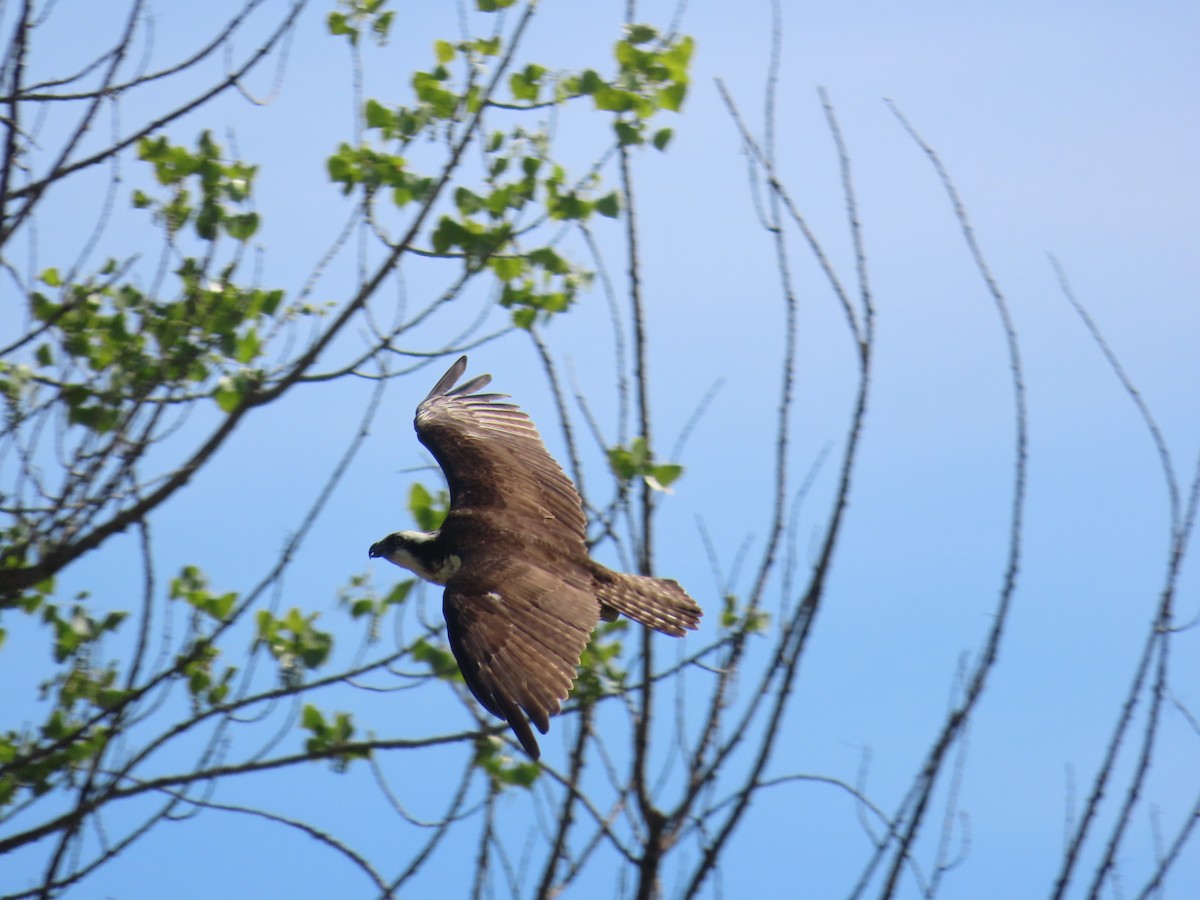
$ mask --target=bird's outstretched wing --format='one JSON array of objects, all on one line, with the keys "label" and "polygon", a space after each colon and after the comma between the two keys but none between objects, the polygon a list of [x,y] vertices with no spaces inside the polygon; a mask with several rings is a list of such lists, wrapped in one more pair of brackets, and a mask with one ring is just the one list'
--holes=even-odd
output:
[{"label": "bird's outstretched wing", "polygon": [[453,388],[466,369],[466,356],[457,360],[417,408],[414,424],[419,440],[430,450],[446,475],[451,495],[451,509],[501,516],[506,529],[534,538],[571,555],[585,554],[586,522],[579,494],[556,461],[550,456],[530,418],[514,404],[505,402],[507,395],[477,393],[491,382],[487,374]]},{"label": "bird's outstretched wing", "polygon": [[470,691],[487,710],[508,722],[528,754],[535,760],[541,755],[529,722],[544,734],[549,726],[549,717],[558,712],[576,678],[579,658],[599,617],[599,601],[588,592],[529,562],[499,555],[483,565],[463,570],[445,585],[444,612],[451,647]]}]

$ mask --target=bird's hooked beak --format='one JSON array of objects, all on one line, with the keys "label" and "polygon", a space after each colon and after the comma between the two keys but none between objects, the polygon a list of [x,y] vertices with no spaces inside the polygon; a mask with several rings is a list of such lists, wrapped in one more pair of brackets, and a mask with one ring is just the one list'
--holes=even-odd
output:
[{"label": "bird's hooked beak", "polygon": [[371,545],[369,552],[369,558],[379,558],[384,556],[384,541],[380,541]]}]

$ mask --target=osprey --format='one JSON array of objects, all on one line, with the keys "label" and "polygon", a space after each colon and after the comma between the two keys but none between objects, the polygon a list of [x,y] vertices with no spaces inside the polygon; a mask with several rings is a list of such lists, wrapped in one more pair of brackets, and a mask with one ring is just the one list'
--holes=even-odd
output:
[{"label": "osprey", "polygon": [[528,754],[535,760],[541,755],[529,722],[544,735],[574,683],[581,654],[600,618],[611,621],[621,614],[665,634],[678,637],[697,627],[703,611],[674,580],[617,573],[590,559],[586,543],[586,521],[577,489],[545,448],[531,419],[502,394],[478,394],[492,379],[484,374],[454,389],[467,366],[466,356],[459,358],[417,407],[414,425],[419,439],[442,467],[450,490],[450,509],[440,529],[432,533],[409,531],[393,533],[370,547],[369,557],[385,559],[445,588],[443,606],[450,645],[468,687],[485,709],[507,722]]}]

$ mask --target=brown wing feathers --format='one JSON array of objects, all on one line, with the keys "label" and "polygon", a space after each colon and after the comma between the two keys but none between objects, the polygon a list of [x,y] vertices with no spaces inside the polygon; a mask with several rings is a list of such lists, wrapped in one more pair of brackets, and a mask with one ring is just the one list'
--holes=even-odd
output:
[{"label": "brown wing feathers", "polygon": [[533,423],[527,415],[500,394],[473,394],[490,383],[490,376],[481,376],[456,389],[448,389],[465,368],[465,356],[444,376],[417,409],[415,425],[419,438],[444,469],[451,489],[452,509],[490,510],[505,517],[509,528],[517,528],[570,552],[585,556],[586,521],[578,494],[570,480],[546,450]]},{"label": "brown wing feathers", "polygon": [[535,759],[540,755],[537,745],[521,711],[545,734],[550,716],[558,712],[576,677],[576,665],[599,615],[599,604],[593,596],[567,584],[555,575],[516,560],[450,580],[445,591],[444,610],[451,645],[470,690],[485,708],[508,721],[528,753]]},{"label": "brown wing feathers", "polygon": [[702,612],[695,602],[675,580],[633,575],[612,571],[590,559],[586,561],[591,569],[593,590],[603,606],[667,635],[678,637],[698,627]]},{"label": "brown wing feathers", "polygon": [[461,556],[461,568],[445,583],[444,610],[451,647],[470,690],[486,709],[507,721],[531,758],[540,754],[529,722],[544,734],[575,681],[578,662],[601,612],[601,604],[667,634],[678,635],[697,626],[701,613],[694,601],[674,581],[636,577],[610,571],[587,556],[585,515],[576,488],[547,450],[530,418],[503,395],[477,393],[492,380],[485,374],[454,388],[467,366],[463,356],[448,370],[418,407],[414,424],[420,439],[444,470],[451,493],[451,509],[440,533],[448,552]]}]

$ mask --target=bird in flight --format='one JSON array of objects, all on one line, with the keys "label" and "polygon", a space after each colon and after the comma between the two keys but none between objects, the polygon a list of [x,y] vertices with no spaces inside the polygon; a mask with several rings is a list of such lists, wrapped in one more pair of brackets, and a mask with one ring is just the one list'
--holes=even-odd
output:
[{"label": "bird in flight", "polygon": [[492,381],[486,373],[454,388],[468,365],[465,355],[457,360],[417,407],[414,425],[419,439],[441,466],[448,484],[451,507],[440,529],[433,532],[399,531],[370,546],[369,557],[387,560],[445,588],[443,606],[450,646],[470,691],[484,708],[509,724],[525,751],[535,760],[541,755],[530,722],[544,735],[576,679],[580,657],[598,620],[612,621],[622,614],[665,635],[680,636],[697,628],[703,611],[674,580],[618,573],[589,558],[586,542],[586,520],[577,489],[544,446],[530,418],[502,394],[478,393]]}]

